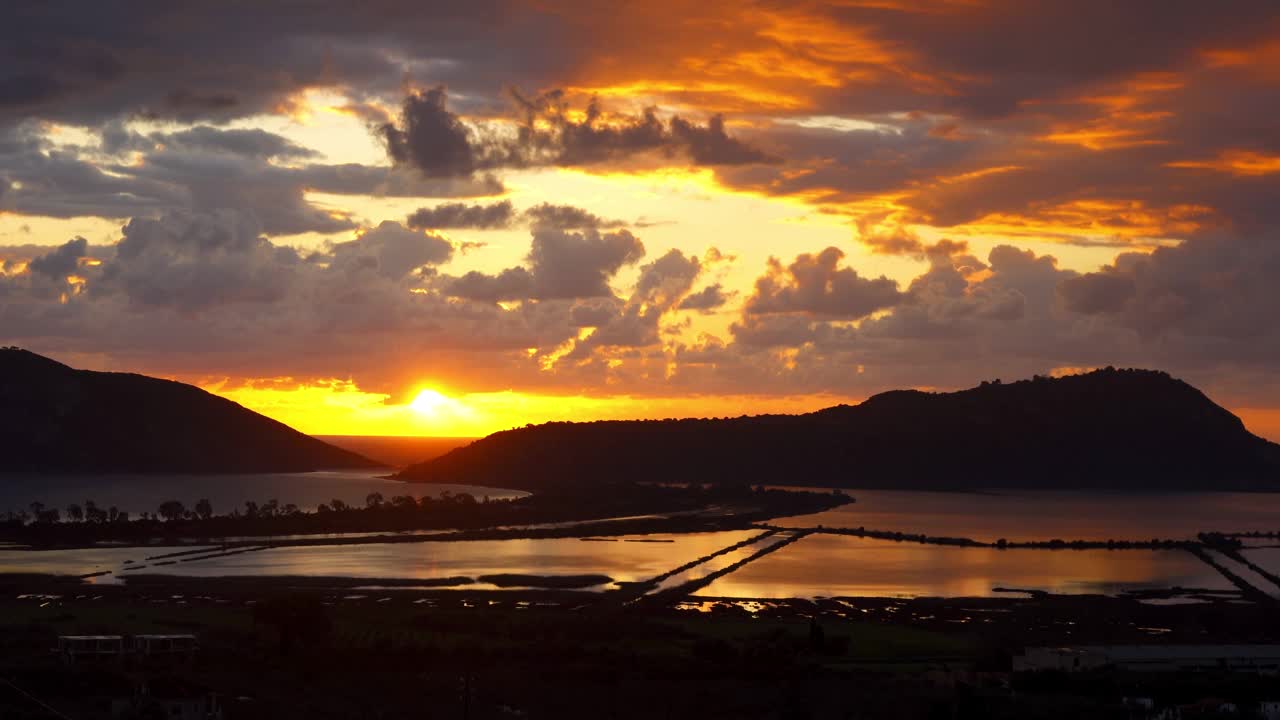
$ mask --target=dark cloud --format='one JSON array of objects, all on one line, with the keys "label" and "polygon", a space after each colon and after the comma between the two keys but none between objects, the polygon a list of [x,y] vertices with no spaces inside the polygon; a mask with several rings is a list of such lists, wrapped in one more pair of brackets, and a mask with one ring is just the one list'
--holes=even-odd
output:
[{"label": "dark cloud", "polygon": [[450,260],[454,248],[447,240],[434,235],[408,229],[393,221],[384,221],[378,226],[363,233],[357,240],[333,244],[330,250],[333,266],[342,269],[370,269],[391,280],[397,280],[424,266],[441,264]]},{"label": "dark cloud", "polygon": [[114,219],[179,210],[202,212],[230,209],[254,214],[268,235],[310,232],[330,233],[356,228],[352,219],[308,201],[306,191],[383,196],[426,197],[478,196],[503,192],[502,184],[492,177],[430,180],[409,171],[352,164],[337,165],[313,164],[282,166],[271,161],[275,158],[303,159],[312,153],[280,136],[262,131],[222,130],[208,127],[144,137],[118,127],[102,132],[104,150],[141,152],[141,162],[97,162],[73,150],[51,147],[42,136],[30,133],[11,134],[8,143],[0,143],[0,164],[22,187],[0,197],[0,208],[25,214],[58,217],[96,216]]},{"label": "dark cloud", "polygon": [[1057,288],[1067,310],[1085,314],[1113,313],[1121,311],[1134,295],[1136,290],[1133,276],[1127,273],[1105,272],[1088,274],[1063,281]]},{"label": "dark cloud", "polygon": [[382,125],[379,130],[392,160],[399,164],[415,166],[427,177],[453,177],[468,176],[479,169],[491,169],[511,163],[504,155],[489,157],[491,146],[474,147],[472,137],[473,131],[455,114],[448,110],[446,92],[441,86],[424,92],[411,94],[405,98],[398,125],[389,122]]},{"label": "dark cloud", "polygon": [[770,314],[803,313],[808,315],[854,319],[864,317],[876,311],[899,304],[903,298],[896,282],[885,277],[873,279],[861,277],[854,269],[837,267],[845,254],[837,248],[829,247],[817,255],[801,254],[786,268],[775,258],[770,259],[768,272],[756,281],[753,294],[746,300],[745,311],[749,314]]},{"label": "dark cloud", "polygon": [[1280,348],[1273,321],[1280,311],[1280,245],[1268,237],[1217,236],[1193,239],[1177,247],[1158,249],[1150,255],[1123,254],[1100,272],[1087,274],[1060,284],[1058,291],[1067,307],[1082,314],[1107,316],[1110,320],[1168,348],[1183,345],[1186,353],[1220,352],[1222,344],[1256,343],[1251,354],[1269,354]]},{"label": "dark cloud", "polygon": [[602,233],[593,229],[575,232],[535,228],[529,258],[529,265],[534,281],[535,297],[548,299],[605,296],[613,294],[609,284],[610,279],[625,265],[633,264],[643,257],[645,250],[641,241],[627,230]]},{"label": "dark cloud", "polygon": [[445,229],[497,229],[509,227],[517,216],[511,201],[505,200],[488,205],[456,203],[448,203],[429,208],[421,208],[410,215],[405,222],[408,226],[416,228]]},{"label": "dark cloud", "polygon": [[78,268],[80,258],[85,258],[88,246],[87,240],[82,237],[76,237],[54,250],[30,261],[29,269],[32,273],[39,273],[54,278],[61,278],[74,273]]},{"label": "dark cloud", "polygon": [[500,301],[509,301],[527,299],[534,295],[534,278],[528,270],[522,267],[515,267],[504,270],[496,275],[490,275],[476,271],[472,271],[450,281],[445,290],[452,296],[473,300],[492,303]]},{"label": "dark cloud", "polygon": [[315,157],[318,153],[295,143],[279,135],[259,129],[219,129],[204,125],[172,133],[156,133],[149,136],[153,142],[193,150],[225,151],[252,157],[297,159]]},{"label": "dark cloud", "polygon": [[270,303],[284,298],[289,291],[292,274],[287,268],[301,261],[291,249],[274,246],[261,235],[261,226],[250,217],[227,211],[210,214],[172,214],[156,219],[135,218],[124,226],[114,261],[103,271],[101,284],[90,289],[99,293],[119,291],[135,305],[153,308],[168,308],[189,312],[229,303]]},{"label": "dark cloud", "polygon": [[[112,118],[140,116],[164,120],[220,123],[292,106],[298,93],[307,88],[342,88],[357,98],[396,93],[406,72],[418,65],[442,58],[477,61],[466,73],[439,65],[434,74],[455,84],[497,92],[504,84],[495,75],[500,62],[484,45],[498,40],[513,48],[534,46],[530,41],[520,42],[521,33],[538,26],[521,7],[499,0],[463,6],[406,4],[400,0],[374,0],[359,7],[323,0],[298,13],[297,8],[246,11],[243,7],[214,2],[168,4],[148,0],[108,9],[59,0],[30,7],[0,29],[0,120],[38,117],[80,124],[96,124]],[[535,69],[540,64],[532,59],[525,67]],[[519,20],[509,27],[498,19]],[[541,37],[555,36],[543,29]]]},{"label": "dark cloud", "polygon": [[665,122],[652,107],[637,116],[606,114],[595,99],[589,102],[582,120],[574,120],[560,91],[529,98],[513,93],[523,117],[515,134],[497,126],[468,123],[448,109],[446,89],[440,87],[409,95],[405,100],[397,123],[386,123],[377,128],[393,162],[413,166],[429,177],[465,177],[479,171],[509,168],[590,166],[651,156],[674,162],[713,166],[778,162],[774,158],[726,134],[722,117],[714,116],[705,127],[676,116]]},{"label": "dark cloud", "polygon": [[628,224],[620,220],[605,219],[584,209],[568,205],[558,205],[545,202],[525,210],[523,216],[532,226],[566,230],[577,230],[591,228],[602,229],[623,227]]},{"label": "dark cloud", "polygon": [[659,344],[659,326],[662,318],[684,298],[703,270],[697,256],[687,256],[678,249],[672,249],[654,261],[641,266],[636,286],[631,296],[620,310],[608,315],[604,321],[596,320],[594,333],[577,343],[567,357],[571,360],[581,360],[591,357],[592,353],[601,348],[638,348]]},{"label": "dark cloud", "polygon": [[720,283],[715,283],[689,295],[682,300],[678,307],[682,310],[692,310],[704,312],[711,312],[724,306],[731,298],[734,293],[725,291]]},{"label": "dark cloud", "polygon": [[494,275],[474,271],[448,281],[447,292],[453,296],[488,302],[528,299],[547,300],[603,297],[613,297],[610,281],[622,267],[639,261],[645,251],[642,242],[627,230],[603,233],[594,229],[573,232],[536,226],[532,231],[532,240],[526,267],[513,267]]}]

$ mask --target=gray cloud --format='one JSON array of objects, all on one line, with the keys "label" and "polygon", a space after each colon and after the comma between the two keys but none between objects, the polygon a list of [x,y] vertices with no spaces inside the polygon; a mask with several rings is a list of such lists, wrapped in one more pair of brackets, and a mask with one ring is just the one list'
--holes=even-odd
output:
[{"label": "gray cloud", "polygon": [[305,192],[415,197],[447,197],[489,195],[502,192],[502,183],[491,177],[431,180],[410,171],[354,164],[279,166],[270,161],[273,157],[305,158],[311,153],[278,135],[260,131],[221,130],[202,126],[190,131],[111,140],[111,129],[103,132],[103,146],[142,152],[142,163],[95,162],[74,151],[53,148],[39,135],[28,133],[10,134],[8,143],[0,142],[0,166],[22,187],[0,196],[0,208],[24,214],[60,217],[94,216],[115,219],[178,210],[205,212],[229,209],[255,214],[267,235],[354,230],[354,221],[308,201]]},{"label": "gray cloud", "polygon": [[370,268],[389,280],[397,280],[424,266],[441,264],[450,260],[454,247],[446,240],[437,236],[408,229],[393,221],[385,221],[376,227],[363,233],[358,240],[332,244],[330,251],[334,267],[345,269]]},{"label": "gray cloud", "polygon": [[691,310],[705,312],[711,312],[724,306],[733,296],[733,292],[726,292],[720,283],[715,283],[689,295],[682,300],[678,307],[682,310]]},{"label": "gray cloud", "polygon": [[606,124],[605,113],[596,100],[590,102],[581,121],[572,119],[560,91],[529,98],[512,93],[523,115],[517,134],[486,125],[469,124],[448,109],[446,89],[440,87],[407,96],[397,123],[383,123],[378,129],[390,156],[397,164],[413,166],[429,177],[466,177],[478,171],[510,168],[590,166],[610,162],[626,162],[646,155],[673,162],[713,166],[778,162],[775,158],[726,134],[722,117],[714,116],[705,126],[677,117],[664,122],[652,108],[637,116],[611,114]]},{"label": "gray cloud", "polygon": [[525,210],[523,216],[533,226],[569,230],[596,228],[603,229],[624,227],[628,224],[620,220],[606,219],[586,210],[574,206],[553,204],[545,202]]},{"label": "gray cloud", "polygon": [[831,246],[817,255],[803,254],[785,268],[775,257],[770,259],[768,272],[756,281],[754,292],[746,302],[745,311],[750,314],[804,313],[808,315],[856,319],[900,303],[903,298],[896,282],[884,277],[873,279],[861,277],[854,269],[837,267],[845,253]]},{"label": "gray cloud", "polygon": [[534,227],[531,248],[527,258],[528,266],[510,268],[496,275],[472,272],[450,281],[447,291],[454,296],[486,301],[526,299],[548,300],[613,296],[608,282],[623,266],[635,263],[644,255],[644,245],[627,230],[603,233],[594,229],[572,232],[550,228]]},{"label": "gray cloud", "polygon": [[174,309],[188,312],[228,303],[270,303],[284,298],[290,290],[291,274],[287,268],[301,261],[291,249],[274,246],[261,235],[261,228],[253,218],[228,211],[210,214],[173,214],[157,219],[134,218],[122,229],[123,236],[116,248],[115,261],[106,266],[100,283],[90,287],[93,292],[120,292],[137,306]]},{"label": "gray cloud", "polygon": [[77,237],[47,253],[30,261],[29,268],[31,272],[45,275],[52,278],[61,278],[74,273],[78,268],[80,258],[85,257],[88,245],[87,240],[82,237]]},{"label": "gray cloud", "polygon": [[500,202],[488,205],[456,203],[446,203],[430,208],[422,208],[409,215],[406,221],[407,226],[417,228],[444,229],[497,229],[509,227],[515,219],[516,214],[512,204],[508,199]]}]

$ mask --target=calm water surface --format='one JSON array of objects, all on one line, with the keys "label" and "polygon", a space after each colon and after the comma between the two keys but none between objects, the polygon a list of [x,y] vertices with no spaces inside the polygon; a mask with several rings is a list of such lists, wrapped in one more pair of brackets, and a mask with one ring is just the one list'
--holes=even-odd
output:
[{"label": "calm water surface", "polygon": [[[137,571],[189,576],[257,575],[262,576],[287,575],[425,579],[503,573],[551,575],[603,574],[621,582],[647,579],[759,533],[752,531],[721,532],[627,537],[611,541],[586,541],[575,538],[533,539],[283,547],[146,568]],[[163,554],[166,550],[154,548],[111,548],[107,549],[40,551],[0,551],[0,572],[54,572],[74,574],[121,569],[126,558],[143,565],[143,557]]]},{"label": "calm water surface", "polygon": [[701,596],[759,598],[855,596],[917,597],[922,596],[959,597],[991,596],[995,587],[1043,590],[1063,594],[1114,594],[1128,590],[1178,587],[1220,590],[1235,590],[1220,574],[1185,551],[1027,550],[1001,550],[915,544],[820,534],[808,536],[719,579],[696,594]]},{"label": "calm water surface", "polygon": [[26,509],[34,500],[63,510],[70,503],[82,504],[90,499],[103,509],[113,505],[136,516],[142,512],[154,512],[160,503],[175,498],[190,507],[201,498],[209,498],[218,514],[242,507],[246,501],[262,503],[275,497],[281,504],[293,503],[308,512],[336,498],[353,505],[364,506],[367,494],[378,492],[389,498],[395,495],[433,496],[445,491],[456,493],[468,492],[479,498],[487,495],[494,499],[520,497],[528,494],[520,491],[476,486],[410,484],[377,476],[390,473],[388,469],[373,470],[235,475],[63,475],[49,476],[27,475],[0,475],[0,513]]},{"label": "calm water surface", "polygon": [[1141,494],[1085,492],[998,491],[975,493],[919,492],[846,489],[858,502],[816,514],[792,517],[775,522],[795,526],[857,527],[994,541],[1002,537],[1011,540],[1083,539],[1088,540],[1125,539],[1133,540],[1194,538],[1198,532],[1212,530],[1231,532],[1280,529],[1280,494],[1256,493],[1167,493]]}]

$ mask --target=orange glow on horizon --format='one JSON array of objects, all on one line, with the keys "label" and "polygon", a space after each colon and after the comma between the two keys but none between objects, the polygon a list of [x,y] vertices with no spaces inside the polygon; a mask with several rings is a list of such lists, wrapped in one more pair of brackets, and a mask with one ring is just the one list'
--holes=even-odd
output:
[{"label": "orange glow on horizon", "polygon": [[447,394],[431,388],[422,389],[407,402],[396,404],[388,394],[362,391],[352,382],[335,380],[309,383],[282,381],[201,383],[202,388],[312,435],[347,435],[477,437],[512,428],[547,422],[711,417],[808,412],[843,403],[857,403],[859,399],[820,394],[792,396],[699,396],[673,397],[548,395],[511,391]]}]

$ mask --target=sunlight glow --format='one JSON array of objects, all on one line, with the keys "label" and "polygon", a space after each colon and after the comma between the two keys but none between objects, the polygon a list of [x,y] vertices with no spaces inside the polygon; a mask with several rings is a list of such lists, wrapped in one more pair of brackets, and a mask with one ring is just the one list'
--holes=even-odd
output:
[{"label": "sunlight glow", "polygon": [[420,391],[410,404],[411,409],[421,415],[434,416],[451,405],[451,400],[446,396],[435,390],[428,388]]}]

